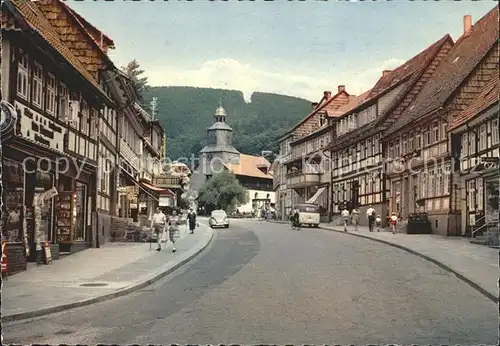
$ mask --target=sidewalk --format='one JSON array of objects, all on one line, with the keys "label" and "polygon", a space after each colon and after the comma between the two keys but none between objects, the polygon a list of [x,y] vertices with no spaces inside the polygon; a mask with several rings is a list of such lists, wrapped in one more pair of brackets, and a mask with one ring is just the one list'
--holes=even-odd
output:
[{"label": "sidewalk", "polygon": [[[485,246],[470,243],[468,238],[454,237],[447,237],[431,234],[410,235],[403,233],[399,233],[393,234],[389,231],[373,232],[369,232],[368,227],[360,227],[358,232],[354,231],[352,225],[347,233],[354,235],[367,238],[400,248],[424,258],[455,274],[461,279],[469,284],[494,301],[498,303],[498,280],[500,276],[499,255],[499,250]],[[326,224],[322,224],[321,228],[344,233],[343,227]]]},{"label": "sidewalk", "polygon": [[181,235],[176,244],[177,252],[173,253],[170,242],[161,252],[155,251],[156,244],[152,244],[151,249],[149,243],[113,243],[107,244],[100,248],[92,248],[53,262],[51,265],[42,265],[15,275],[3,281],[2,298],[2,320],[5,322],[35,317],[95,303],[107,300],[134,292],[164,277],[192,259],[208,246],[214,234],[211,229],[200,223],[200,227],[196,229],[195,234],[187,234],[187,228],[181,228]]},{"label": "sidewalk", "polygon": [[[419,256],[453,273],[458,277],[494,301],[498,302],[499,291],[498,284],[500,273],[499,250],[485,246],[470,243],[468,238],[456,237],[448,237],[432,234],[409,235],[405,233],[399,233],[393,234],[389,231],[369,232],[368,227],[360,226],[357,232],[353,230],[353,226],[349,225],[347,234],[362,237],[397,247]],[[321,224],[319,228],[344,233],[343,227],[330,224]],[[283,223],[283,221],[270,221],[274,222]]]}]

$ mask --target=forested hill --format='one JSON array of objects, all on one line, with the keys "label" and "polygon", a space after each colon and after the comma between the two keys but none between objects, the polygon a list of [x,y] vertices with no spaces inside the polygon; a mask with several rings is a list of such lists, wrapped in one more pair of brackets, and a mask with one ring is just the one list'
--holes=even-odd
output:
[{"label": "forested hill", "polygon": [[281,95],[257,92],[253,93],[250,104],[245,102],[243,95],[241,91],[188,87],[150,87],[144,94],[145,101],[149,103],[153,97],[157,97],[158,107],[157,116],[161,121],[167,135],[167,152],[170,158],[189,157],[192,153],[197,154],[205,144],[206,138],[206,130],[214,121],[213,115],[221,100],[228,114],[227,122],[234,130],[233,144],[240,152],[250,154],[259,154],[263,150],[269,150],[278,151],[277,138],[308,114],[311,108],[311,102],[303,99]]}]

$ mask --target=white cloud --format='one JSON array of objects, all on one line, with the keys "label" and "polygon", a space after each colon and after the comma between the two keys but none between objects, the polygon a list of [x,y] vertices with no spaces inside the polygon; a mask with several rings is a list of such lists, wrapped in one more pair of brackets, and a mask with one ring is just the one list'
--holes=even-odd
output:
[{"label": "white cloud", "polygon": [[318,100],[325,90],[336,91],[338,85],[345,85],[348,92],[356,95],[372,87],[381,75],[384,69],[392,69],[403,63],[401,59],[390,59],[378,63],[374,66],[355,71],[342,71],[337,73],[333,72],[328,75],[320,71],[312,75],[284,68],[279,72],[273,72],[230,58],[207,61],[199,66],[183,69],[168,66],[149,69],[145,68],[150,86],[183,86],[206,87],[239,90],[243,92],[246,102],[250,101],[251,94],[255,91],[275,93],[305,98],[314,101]]}]

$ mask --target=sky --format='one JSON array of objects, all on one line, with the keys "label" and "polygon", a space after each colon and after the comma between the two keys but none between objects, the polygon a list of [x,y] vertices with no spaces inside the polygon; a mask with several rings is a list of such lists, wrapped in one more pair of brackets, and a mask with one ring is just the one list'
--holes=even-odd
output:
[{"label": "sky", "polygon": [[455,41],[463,32],[463,15],[470,14],[474,23],[496,5],[495,0],[470,1],[382,1],[370,2],[306,1],[221,1],[213,2],[206,0],[182,1],[70,1],[66,3],[114,40],[116,48],[108,54],[119,68],[134,59],[138,60],[151,86],[193,86],[240,90],[248,102],[254,91],[283,94],[318,101],[325,91],[336,91],[338,85],[345,85],[348,93],[357,95],[373,86],[385,69],[395,68],[448,33]]}]

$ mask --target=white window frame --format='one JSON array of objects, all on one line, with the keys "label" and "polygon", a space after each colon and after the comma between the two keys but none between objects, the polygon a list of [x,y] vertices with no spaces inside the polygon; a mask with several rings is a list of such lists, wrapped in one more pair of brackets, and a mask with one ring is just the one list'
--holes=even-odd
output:
[{"label": "white window frame", "polygon": [[476,154],[476,139],[477,141],[476,135],[474,131],[470,131],[472,132],[469,132],[468,151],[468,155]]},{"label": "white window frame", "polygon": [[55,115],[56,113],[57,108],[56,105],[56,95],[57,89],[56,85],[57,82],[54,75],[48,73],[47,80],[47,96],[46,94],[47,99],[46,110],[48,114]]},{"label": "white window frame", "polygon": [[479,133],[479,151],[485,150],[487,147],[487,124],[485,123],[480,126]]},{"label": "white window frame", "polygon": [[435,196],[441,196],[443,193],[443,183],[444,185],[443,173],[442,169],[438,167],[437,170],[436,178],[435,191]]},{"label": "white window frame", "polygon": [[484,183],[482,178],[477,178],[476,185],[476,190],[477,192],[476,197],[477,209],[480,210],[484,210]]},{"label": "white window frame", "polygon": [[467,198],[468,210],[470,211],[474,211],[475,209],[475,202],[476,204],[475,197],[476,189],[475,185],[475,181],[476,180],[472,179],[468,181],[467,180],[466,186]]},{"label": "white window frame", "polygon": [[491,123],[491,131],[492,145],[500,144],[498,143],[500,142],[499,135],[499,120],[497,119],[493,119]]},{"label": "white window frame", "polygon": [[463,133],[461,137],[461,157],[465,157],[469,155],[468,148],[469,150],[468,139],[468,133]]},{"label": "white window frame", "polygon": [[428,183],[427,196],[430,197],[434,197],[436,188],[435,186],[436,184],[436,178],[435,174],[434,169],[430,169],[429,171],[428,178],[429,176]]},{"label": "white window frame", "polygon": [[21,53],[18,65],[17,78],[17,83],[16,87],[17,91],[17,95],[23,99],[28,100],[29,90],[29,59],[27,54],[21,52]]},{"label": "white window frame", "polygon": [[449,190],[450,192],[449,186],[451,171],[451,166],[450,164],[446,164],[445,167],[445,169],[443,173],[444,177],[443,178],[443,195],[449,195]]},{"label": "white window frame", "polygon": [[81,102],[80,115],[80,132],[86,135],[89,135],[89,118],[90,114],[89,110],[89,106],[86,102],[82,100]]},{"label": "white window frame", "polygon": [[59,83],[59,99],[58,101],[59,105],[58,114],[58,118],[65,121],[69,116],[69,90],[67,86],[63,83]]},{"label": "white window frame", "polygon": [[33,69],[33,83],[32,87],[33,91],[32,103],[40,108],[43,108],[44,102],[43,103],[44,95],[43,70],[43,66],[36,62],[34,62]]}]

